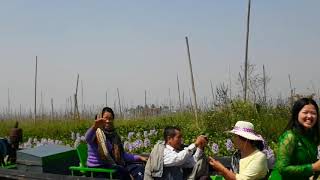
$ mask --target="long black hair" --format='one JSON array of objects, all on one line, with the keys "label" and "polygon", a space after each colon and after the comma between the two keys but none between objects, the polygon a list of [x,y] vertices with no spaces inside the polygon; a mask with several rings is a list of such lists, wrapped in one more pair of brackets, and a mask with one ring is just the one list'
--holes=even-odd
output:
[{"label": "long black hair", "polygon": [[292,108],[291,117],[287,126],[285,130],[289,130],[291,129],[296,130],[301,133],[303,134],[307,132],[306,131],[303,126],[299,123],[298,118],[299,113],[305,105],[312,105],[315,107],[316,113],[317,116],[315,125],[311,128],[310,132],[312,137],[314,141],[318,144],[320,140],[320,134],[319,128],[320,130],[319,123],[319,109],[317,103],[311,98],[301,98],[295,102]]}]

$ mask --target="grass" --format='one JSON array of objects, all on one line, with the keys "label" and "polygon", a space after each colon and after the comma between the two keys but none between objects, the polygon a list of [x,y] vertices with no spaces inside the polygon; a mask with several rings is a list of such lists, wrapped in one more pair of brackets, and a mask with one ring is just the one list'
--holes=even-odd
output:
[{"label": "grass", "polygon": [[[193,115],[188,112],[178,113],[157,117],[151,117],[146,119],[134,120],[115,120],[115,125],[120,135],[126,137],[129,132],[139,132],[143,134],[143,131],[154,129],[158,130],[160,132],[150,140],[153,145],[157,140],[162,139],[162,130],[167,126],[179,126],[182,130],[185,144],[190,144],[199,134],[205,134],[209,136],[210,144],[217,143],[220,148],[219,155],[226,155],[230,154],[225,147],[225,141],[231,136],[224,131],[230,130],[238,120],[243,120],[252,122],[255,126],[255,130],[263,136],[274,149],[275,147],[275,143],[280,135],[281,135],[289,119],[290,112],[288,107],[256,106],[253,104],[240,101],[234,101],[234,102],[207,112],[202,112],[200,115],[201,121],[199,130],[195,125],[195,121]],[[23,129],[24,142],[30,137],[43,138],[48,138],[60,140],[67,144],[73,143],[71,139],[71,132],[79,132],[82,136],[93,123],[93,120],[57,120],[53,121],[47,120],[38,120],[35,125],[32,120],[24,120],[19,122],[19,127]],[[14,121],[0,121],[0,138],[8,135],[9,131],[14,125]],[[149,148],[138,151],[149,151],[152,149]]]}]

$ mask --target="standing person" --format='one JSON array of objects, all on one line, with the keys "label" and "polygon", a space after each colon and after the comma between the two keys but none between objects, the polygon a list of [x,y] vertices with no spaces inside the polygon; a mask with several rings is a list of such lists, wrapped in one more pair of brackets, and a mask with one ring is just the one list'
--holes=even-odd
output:
[{"label": "standing person", "polygon": [[319,144],[319,140],[320,136],[319,132],[319,110],[318,106],[314,100],[310,98],[302,98],[295,102],[292,108],[291,118],[287,126],[286,130],[279,139],[276,164],[274,170],[273,170],[269,179],[297,179],[301,180],[308,179],[312,176],[317,177],[320,170],[320,160],[317,160],[317,147]]},{"label": "standing person", "polygon": [[180,180],[184,179],[183,174],[183,168],[193,168],[193,170],[189,176],[184,178],[186,179],[192,176],[192,179],[199,179],[196,177],[200,174],[205,175],[208,168],[206,159],[203,158],[203,150],[207,143],[206,137],[202,135],[198,137],[194,143],[183,149],[182,146],[182,134],[180,128],[176,127],[169,126],[164,129],[164,142],[162,141],[156,144],[153,149],[150,155],[145,168],[145,174],[144,179],[147,180],[159,179],[168,180]]},{"label": "standing person", "polygon": [[230,180],[251,180],[262,179],[266,177],[268,171],[267,164],[267,157],[262,151],[264,147],[263,142],[263,138],[254,131],[254,127],[252,123],[244,121],[238,121],[235,125],[232,131],[228,131],[233,134],[233,138],[232,138],[235,148],[239,150],[241,158],[239,162],[239,173],[235,173],[229,170],[221,163],[213,158],[209,158],[210,160],[209,162],[212,167],[222,175],[225,179]]},{"label": "standing person", "polygon": [[[115,116],[113,111],[110,107],[106,107],[102,109],[101,118],[98,116],[94,122],[91,128],[88,129],[85,135],[85,138],[88,145],[88,154],[87,165],[88,167],[103,168],[115,168],[117,177],[123,180],[130,180],[130,174],[137,180],[143,180],[144,166],[136,164],[128,165],[131,167],[128,167],[127,162],[138,161],[142,161],[146,162],[147,158],[137,155],[130,154],[124,151],[123,145],[120,137],[117,133],[113,123]],[[111,157],[104,158],[101,154],[101,150],[97,140],[96,132],[99,127],[102,130],[106,138],[105,144],[108,152]],[[106,176],[101,175],[102,177]]]}]

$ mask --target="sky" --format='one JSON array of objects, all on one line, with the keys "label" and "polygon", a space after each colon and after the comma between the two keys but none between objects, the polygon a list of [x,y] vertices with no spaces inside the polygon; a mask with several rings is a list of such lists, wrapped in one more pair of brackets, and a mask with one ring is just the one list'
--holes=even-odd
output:
[{"label": "sky", "polygon": [[[101,1],[70,0],[47,1],[35,0],[21,1],[0,1],[0,109],[8,108],[8,91],[11,109],[17,109],[21,105],[25,110],[34,106],[34,80],[36,55],[38,59],[38,104],[43,103],[46,108],[50,107],[51,97],[55,107],[64,109],[67,99],[75,93],[77,73],[80,77],[79,88],[79,104],[106,104],[106,91],[108,95],[107,105],[112,106],[117,99],[117,89],[118,87],[122,103],[131,106],[144,104],[144,92],[147,91],[147,104],[177,103],[177,74],[179,78],[181,92],[189,99],[191,86],[185,39],[188,35],[194,75],[198,99],[211,98],[210,80],[216,86],[231,81],[231,87],[234,97],[240,88],[238,81],[238,74],[245,59],[245,51],[247,0],[205,0],[201,1],[191,0],[143,0],[137,1],[127,0],[113,1],[109,0]],[[316,0],[252,0],[251,9],[249,49],[249,60],[261,73],[263,64],[271,79],[267,89],[268,97],[286,96],[290,93],[288,77],[290,73],[293,86],[297,93],[309,93],[320,88],[320,79],[318,75],[320,51],[320,10],[320,1]],[[83,102],[81,97],[83,91]]]}]

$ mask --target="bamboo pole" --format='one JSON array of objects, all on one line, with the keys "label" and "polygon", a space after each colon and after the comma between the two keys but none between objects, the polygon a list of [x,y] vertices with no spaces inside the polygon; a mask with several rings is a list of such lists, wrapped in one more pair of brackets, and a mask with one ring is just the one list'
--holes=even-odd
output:
[{"label": "bamboo pole", "polygon": [[122,117],[122,113],[121,104],[120,97],[119,88],[117,88],[118,102],[119,109],[120,117]]},{"label": "bamboo pole", "polygon": [[147,108],[147,94],[146,89],[144,93],[144,98],[145,102],[144,105],[145,103],[145,108]]},{"label": "bamboo pole", "polygon": [[229,89],[229,96],[231,102],[232,96],[232,87],[231,74],[230,65],[228,66],[229,74],[229,87],[230,91]]},{"label": "bamboo pole", "polygon": [[35,97],[34,104],[34,123],[36,123],[37,117],[37,113],[36,106],[37,108],[37,104],[36,100],[37,102],[36,96],[37,98],[37,64],[38,60],[37,62],[37,57],[36,55],[36,59],[35,72],[35,90],[34,88],[35,92],[34,99]]},{"label": "bamboo pole", "polygon": [[292,108],[293,102],[293,94],[294,94],[292,86],[290,74],[288,75],[290,90],[290,102]]},{"label": "bamboo pole", "polygon": [[79,74],[77,74],[76,89],[74,96],[74,119],[75,119],[79,120],[80,118],[78,104],[77,96],[78,94],[78,90],[79,78]]},{"label": "bamboo pole", "polygon": [[184,109],[185,105],[185,95],[183,90],[182,95],[182,106]]},{"label": "bamboo pole", "polygon": [[54,109],[53,102],[53,98],[51,98],[51,119],[54,120]]},{"label": "bamboo pole", "polygon": [[170,87],[168,91],[169,99],[169,108],[170,114],[172,112],[171,105],[172,107],[171,96],[171,92]]},{"label": "bamboo pole", "polygon": [[263,64],[263,84],[264,96],[264,100],[263,98],[265,104],[267,102],[266,99],[266,79],[265,68]]},{"label": "bamboo pole", "polygon": [[196,122],[196,127],[199,128],[198,115],[197,101],[196,94],[194,79],[193,74],[192,67],[191,58],[189,45],[188,41],[188,37],[185,37],[186,41],[187,49],[189,64],[190,70],[191,80],[192,88],[194,103],[194,111]]},{"label": "bamboo pole", "polygon": [[181,101],[180,88],[178,75],[177,73],[177,81],[178,95],[179,101],[180,111],[182,111],[182,105]]},{"label": "bamboo pole", "polygon": [[215,100],[214,96],[214,92],[212,82],[210,79],[211,94],[212,96],[212,105],[214,105],[214,100]]},{"label": "bamboo pole", "polygon": [[244,74],[244,101],[247,101],[247,97],[248,83],[248,47],[249,39],[250,17],[251,4],[251,0],[248,0],[248,6],[247,19],[247,23],[246,40],[245,57],[245,65],[244,69],[245,67]]}]

